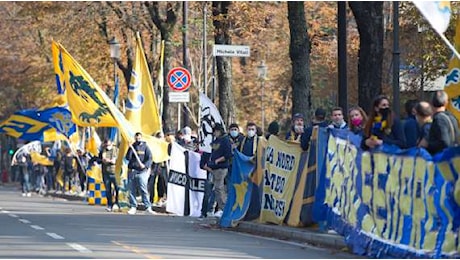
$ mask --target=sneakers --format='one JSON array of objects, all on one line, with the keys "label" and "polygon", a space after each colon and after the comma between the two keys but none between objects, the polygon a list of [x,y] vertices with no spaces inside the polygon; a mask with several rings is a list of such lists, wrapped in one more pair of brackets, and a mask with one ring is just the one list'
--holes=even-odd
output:
[{"label": "sneakers", "polygon": [[136,214],[137,210],[135,207],[131,207],[128,211],[127,213],[130,215],[132,215]]},{"label": "sneakers", "polygon": [[223,213],[223,211],[222,210],[218,210],[214,215],[215,217],[220,218],[222,217]]},{"label": "sneakers", "polygon": [[146,213],[148,213],[154,215],[158,215],[158,213],[151,209],[153,208],[149,207],[146,209]]},{"label": "sneakers", "polygon": [[106,209],[107,212],[111,212],[112,210],[112,208],[108,207]]},{"label": "sneakers", "polygon": [[26,193],[22,193],[22,197],[26,197]]},{"label": "sneakers", "polygon": [[113,211],[118,211],[119,210],[119,206],[116,204],[114,204],[111,209]]},{"label": "sneakers", "polygon": [[27,197],[31,197],[31,192],[28,192],[27,195]]},{"label": "sneakers", "polygon": [[201,214],[197,219],[200,221],[204,220],[206,217],[205,215]]},{"label": "sneakers", "polygon": [[214,212],[213,211],[209,211],[208,213],[207,211],[207,216],[210,217],[215,217]]}]

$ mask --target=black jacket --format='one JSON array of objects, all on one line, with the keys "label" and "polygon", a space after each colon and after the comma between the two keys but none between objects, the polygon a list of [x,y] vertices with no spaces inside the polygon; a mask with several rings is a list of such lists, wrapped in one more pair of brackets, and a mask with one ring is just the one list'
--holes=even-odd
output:
[{"label": "black jacket", "polygon": [[[145,166],[147,168],[149,168],[152,164],[152,155],[150,150],[146,143],[147,142],[142,141],[140,142],[136,142],[132,145],[138,156],[140,160]],[[140,171],[142,170],[138,161],[131,148],[132,147],[130,147],[125,157],[129,162],[128,165],[128,169],[131,169]]]}]

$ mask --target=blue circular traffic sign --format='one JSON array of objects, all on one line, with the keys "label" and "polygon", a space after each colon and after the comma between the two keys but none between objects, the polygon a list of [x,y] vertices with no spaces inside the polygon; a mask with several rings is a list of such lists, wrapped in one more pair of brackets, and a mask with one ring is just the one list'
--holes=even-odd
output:
[{"label": "blue circular traffic sign", "polygon": [[176,91],[184,91],[188,89],[190,87],[191,83],[191,76],[190,72],[186,69],[181,67],[177,67],[170,70],[167,75],[167,83],[171,89],[175,90]]}]

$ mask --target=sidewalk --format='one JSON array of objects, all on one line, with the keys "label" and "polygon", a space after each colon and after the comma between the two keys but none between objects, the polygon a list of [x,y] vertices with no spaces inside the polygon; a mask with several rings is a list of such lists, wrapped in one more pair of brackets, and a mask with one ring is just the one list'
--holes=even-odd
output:
[{"label": "sidewalk", "polygon": [[[253,221],[241,221],[236,228],[223,229],[226,230],[240,232],[283,240],[299,242],[300,243],[306,243],[315,246],[324,247],[339,250],[346,251],[348,250],[343,237],[337,234],[333,234],[321,232],[318,227],[291,227],[284,225],[264,224]],[[79,196],[79,194],[62,194],[51,192],[53,193],[48,193],[44,196],[49,196],[62,198],[74,201],[84,201],[87,199],[83,196]],[[208,225],[218,227],[218,219],[210,217],[200,222],[199,221],[195,222],[204,225]],[[156,211],[162,212],[165,209],[159,208],[155,208]]]}]

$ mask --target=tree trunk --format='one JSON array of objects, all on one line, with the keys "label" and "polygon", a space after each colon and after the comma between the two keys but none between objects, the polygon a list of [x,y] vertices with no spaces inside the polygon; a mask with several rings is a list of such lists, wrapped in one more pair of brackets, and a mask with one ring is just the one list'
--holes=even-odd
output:
[{"label": "tree trunk", "polygon": [[358,63],[358,103],[365,111],[369,111],[372,105],[371,103],[375,96],[382,93],[382,85],[383,43],[384,32],[383,15],[383,2],[349,2],[349,5],[354,15],[357,25],[360,37],[360,46],[358,54],[359,58]]},{"label": "tree trunk", "polygon": [[311,47],[307,32],[307,27],[305,15],[304,2],[294,2],[288,1],[288,16],[290,32],[290,42],[289,51],[292,67],[292,76],[291,80],[292,94],[292,116],[296,113],[301,113],[305,116],[307,116],[311,106],[311,101],[310,97],[311,87],[310,60],[310,51]]},{"label": "tree trunk", "polygon": [[[232,74],[231,57],[216,57],[218,79],[219,107],[219,111],[223,119],[227,126],[235,120],[235,116],[234,97],[232,91]],[[213,8],[213,24],[215,28],[214,36],[216,44],[231,44],[231,39],[228,31],[229,31],[230,24],[228,18],[228,9],[231,4],[229,1],[223,1],[219,2],[212,2]]]},{"label": "tree trunk", "polygon": [[180,2],[167,3],[166,9],[166,13],[164,17],[160,14],[158,2],[143,2],[149,12],[151,18],[153,22],[157,28],[160,32],[162,40],[164,40],[165,44],[164,55],[164,69],[163,73],[164,77],[163,98],[163,111],[162,115],[163,123],[163,131],[166,133],[171,131],[175,129],[174,123],[171,119],[175,111],[174,107],[170,106],[169,97],[169,88],[167,82],[167,74],[172,68],[171,64],[171,60],[173,56],[173,46],[171,41],[171,37],[173,33],[175,26],[177,22],[177,13],[180,7]]}]

